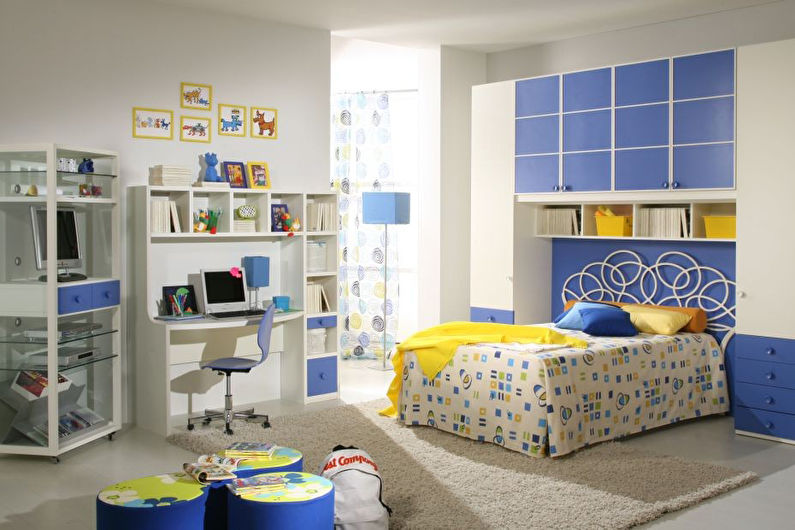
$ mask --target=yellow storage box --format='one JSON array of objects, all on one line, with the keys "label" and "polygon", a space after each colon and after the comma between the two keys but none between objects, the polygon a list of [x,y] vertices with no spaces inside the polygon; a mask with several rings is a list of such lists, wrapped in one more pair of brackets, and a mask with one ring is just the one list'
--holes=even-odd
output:
[{"label": "yellow storage box", "polygon": [[632,236],[632,216],[602,216],[598,215],[595,216],[597,232],[597,236],[610,237],[625,237]]},{"label": "yellow storage box", "polygon": [[736,216],[704,216],[705,230],[707,238],[732,239],[736,239]]}]

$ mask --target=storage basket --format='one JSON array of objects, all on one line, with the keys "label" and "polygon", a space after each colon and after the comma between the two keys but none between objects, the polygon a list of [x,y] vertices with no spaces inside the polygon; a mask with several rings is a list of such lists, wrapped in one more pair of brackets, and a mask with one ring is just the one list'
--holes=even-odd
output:
[{"label": "storage basket", "polygon": [[326,271],[327,265],[327,243],[324,241],[307,241],[307,270],[310,272],[321,272]]},{"label": "storage basket", "polygon": [[732,239],[736,238],[736,216],[704,216],[705,230],[707,238]]},{"label": "storage basket", "polygon": [[632,236],[632,216],[595,216],[597,232],[597,236],[612,237],[621,237]]},{"label": "storage basket", "polygon": [[326,353],[326,347],[325,343],[326,339],[326,328],[315,328],[308,330],[307,351],[310,354],[319,354]]}]

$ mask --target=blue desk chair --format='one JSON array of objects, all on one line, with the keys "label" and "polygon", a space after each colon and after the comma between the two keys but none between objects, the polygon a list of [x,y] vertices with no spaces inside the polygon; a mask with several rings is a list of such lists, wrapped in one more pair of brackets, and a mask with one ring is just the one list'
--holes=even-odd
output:
[{"label": "blue desk chair", "polygon": [[264,362],[268,356],[270,340],[275,310],[273,303],[265,312],[260,322],[258,331],[257,342],[261,352],[260,360],[254,360],[237,357],[227,357],[214,359],[201,364],[201,368],[213,370],[226,377],[226,385],[225,406],[224,410],[206,410],[203,415],[196,417],[189,417],[187,426],[188,430],[193,430],[195,421],[202,420],[203,425],[208,425],[214,419],[224,418],[225,424],[225,434],[233,435],[231,424],[234,419],[243,419],[248,420],[263,419],[263,428],[270,428],[268,415],[255,414],[253,408],[235,411],[233,408],[231,390],[231,373],[248,373],[253,368]]}]

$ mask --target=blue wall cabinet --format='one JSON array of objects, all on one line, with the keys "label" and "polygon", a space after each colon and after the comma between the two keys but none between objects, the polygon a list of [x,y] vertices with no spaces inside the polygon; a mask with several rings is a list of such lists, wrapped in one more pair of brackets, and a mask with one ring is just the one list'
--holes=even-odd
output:
[{"label": "blue wall cabinet", "polygon": [[559,151],[559,116],[545,116],[540,117],[517,119],[515,124],[516,136],[515,134],[516,155],[555,153]]},{"label": "blue wall cabinet", "polygon": [[563,152],[607,149],[611,149],[611,110],[603,110],[599,111],[581,112],[563,115]]},{"label": "blue wall cabinet", "polygon": [[559,191],[559,157],[556,153],[555,155],[539,156],[528,156],[515,158],[515,193],[537,193],[554,192]]},{"label": "blue wall cabinet", "polygon": [[567,112],[608,108],[612,106],[612,77],[611,68],[598,69],[567,74],[563,75],[563,112]]},{"label": "blue wall cabinet", "polygon": [[711,142],[729,142],[734,140],[734,97],[722,97],[713,99],[695,100],[674,103],[674,144],[678,145],[683,144],[706,143]]},{"label": "blue wall cabinet", "polygon": [[558,113],[560,109],[559,106],[559,89],[560,75],[555,75],[546,77],[524,80],[516,82],[515,93],[516,106],[515,109],[515,116],[520,117],[535,116]]},{"label": "blue wall cabinet", "polygon": [[730,95],[734,93],[734,50],[729,50],[699,54],[674,58],[673,63],[674,99],[678,100]]},{"label": "blue wall cabinet", "polygon": [[664,146],[669,146],[669,104],[659,104],[615,109],[616,134],[615,141],[615,148],[622,148]]},{"label": "blue wall cabinet", "polygon": [[669,76],[670,60],[664,59],[655,61],[619,66],[615,68],[615,106],[634,105],[669,101]]},{"label": "blue wall cabinet", "polygon": [[590,191],[609,191],[611,184],[611,151],[595,151],[593,152],[569,153],[563,154],[563,191],[579,192]]},{"label": "blue wall cabinet", "polygon": [[615,155],[615,190],[656,190],[669,188],[669,147],[660,148],[616,150]]},{"label": "blue wall cabinet", "polygon": [[673,159],[674,186],[679,189],[722,188],[732,188],[734,180],[734,144],[729,143],[725,144],[713,144],[682,146],[674,146]]}]

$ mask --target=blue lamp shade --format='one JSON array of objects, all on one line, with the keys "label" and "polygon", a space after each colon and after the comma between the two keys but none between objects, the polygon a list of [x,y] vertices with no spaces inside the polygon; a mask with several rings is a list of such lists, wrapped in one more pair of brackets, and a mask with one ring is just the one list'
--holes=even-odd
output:
[{"label": "blue lamp shade", "polygon": [[253,288],[265,287],[269,286],[269,267],[270,261],[269,257],[259,256],[245,256],[242,261],[246,276],[246,282],[248,287]]},{"label": "blue lamp shade", "polygon": [[410,193],[388,192],[363,192],[363,224],[410,224]]}]

